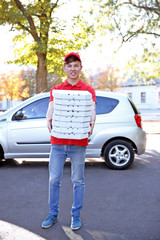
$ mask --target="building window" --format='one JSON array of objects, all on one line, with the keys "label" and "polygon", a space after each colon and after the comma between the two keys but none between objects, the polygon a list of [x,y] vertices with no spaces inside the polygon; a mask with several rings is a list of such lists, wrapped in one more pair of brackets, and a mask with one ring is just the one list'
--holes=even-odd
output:
[{"label": "building window", "polygon": [[141,103],[146,103],[146,92],[141,92]]},{"label": "building window", "polygon": [[128,93],[129,98],[132,100],[132,93]]},{"label": "building window", "polygon": [[158,92],[158,101],[160,104],[160,92]]}]

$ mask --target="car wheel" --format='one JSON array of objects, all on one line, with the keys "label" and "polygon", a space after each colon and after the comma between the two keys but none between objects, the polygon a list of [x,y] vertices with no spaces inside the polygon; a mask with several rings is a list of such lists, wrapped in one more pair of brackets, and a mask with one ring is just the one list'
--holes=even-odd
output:
[{"label": "car wheel", "polygon": [[132,145],[126,141],[122,140],[115,140],[111,142],[105,147],[104,154],[104,158],[106,163],[109,168],[116,169],[124,169],[130,166],[134,159],[134,153]]}]

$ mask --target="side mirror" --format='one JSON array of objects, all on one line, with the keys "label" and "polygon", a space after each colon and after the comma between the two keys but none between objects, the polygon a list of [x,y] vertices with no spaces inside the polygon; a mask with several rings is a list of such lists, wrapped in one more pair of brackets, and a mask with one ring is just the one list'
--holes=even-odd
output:
[{"label": "side mirror", "polygon": [[25,117],[22,111],[21,110],[17,112],[14,117],[15,120],[20,120],[25,119]]}]

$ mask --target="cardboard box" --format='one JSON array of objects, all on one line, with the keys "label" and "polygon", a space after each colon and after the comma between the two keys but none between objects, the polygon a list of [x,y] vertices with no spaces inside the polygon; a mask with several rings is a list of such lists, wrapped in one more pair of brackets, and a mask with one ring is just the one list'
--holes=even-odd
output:
[{"label": "cardboard box", "polygon": [[65,134],[53,132],[53,136],[57,138],[70,139],[79,139],[80,140],[81,139],[88,138],[88,133],[78,134],[69,134],[67,133]]},{"label": "cardboard box", "polygon": [[90,99],[91,101],[92,97],[92,94],[90,92],[86,91],[66,90],[53,90],[52,95],[53,93],[54,98],[61,99],[76,100],[85,100]]},{"label": "cardboard box", "polygon": [[62,116],[54,115],[53,118],[53,122],[54,120],[57,121],[62,122],[66,122],[66,124],[69,124],[67,122],[72,122],[83,123],[88,122],[89,125],[90,121],[90,117],[78,117],[66,116]]},{"label": "cardboard box", "polygon": [[79,106],[81,105],[75,106],[77,105],[61,105],[55,104],[54,107],[54,109],[60,110],[64,110],[69,111],[67,110],[72,111],[90,111],[91,107],[90,105],[87,106],[83,105]]},{"label": "cardboard box", "polygon": [[74,100],[64,99],[60,99],[54,98],[54,105],[56,104],[60,105],[64,105],[75,106],[76,109],[78,106],[91,106],[92,104],[92,100],[89,99],[85,100],[84,99],[80,100]]},{"label": "cardboard box", "polygon": [[66,126],[68,127],[65,127],[61,128],[63,127],[58,127],[54,126],[53,131],[53,132],[60,133],[68,133],[73,134],[82,133],[86,133],[90,132],[91,128],[90,130],[90,126],[87,126],[86,128],[80,127],[82,128],[75,128],[77,127],[74,128],[70,127]]},{"label": "cardboard box", "polygon": [[92,100],[92,94],[87,91],[80,91],[60,90],[53,90],[54,102],[54,112],[52,120],[52,128],[51,135],[57,138],[72,139],[81,139],[88,138],[88,134],[90,131],[90,127]]},{"label": "cardboard box", "polygon": [[[88,126],[90,122],[67,122],[67,127],[78,128],[83,128],[88,127]],[[60,127],[66,127],[66,122],[57,121],[53,121],[52,124],[53,126]]]},{"label": "cardboard box", "polygon": [[60,116],[65,116],[76,117],[80,117],[78,116],[82,117],[91,116],[92,112],[90,111],[78,111],[70,110],[66,111],[54,109],[54,114]]}]

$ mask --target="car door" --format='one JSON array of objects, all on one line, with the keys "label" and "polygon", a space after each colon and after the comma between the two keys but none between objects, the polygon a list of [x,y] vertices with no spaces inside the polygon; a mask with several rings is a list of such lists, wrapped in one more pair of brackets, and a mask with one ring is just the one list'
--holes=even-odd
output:
[{"label": "car door", "polygon": [[[50,135],[46,126],[46,113],[48,108],[49,98],[47,97],[39,100],[37,100],[27,105],[20,109],[13,115],[11,120],[8,124],[8,134],[9,150],[10,154],[13,154],[13,157],[26,157],[24,156],[33,157],[43,157],[48,156],[50,149]],[[15,116],[22,116],[19,119]]]},{"label": "car door", "polygon": [[[120,101],[116,99],[111,97],[103,96],[98,96],[96,95],[97,104],[96,105],[96,120],[94,129],[92,134],[89,139],[89,144],[87,148],[86,155],[88,157],[99,157],[101,153],[103,145],[107,140],[109,137],[110,139],[109,130],[111,130],[117,123],[117,118],[113,118],[112,113],[112,112],[117,106],[119,102]],[[104,136],[103,131],[104,133],[107,129],[108,131],[108,133]]]}]

